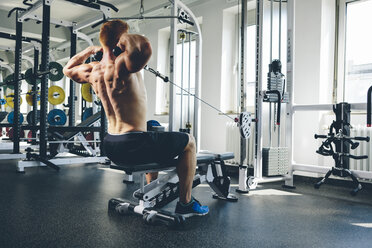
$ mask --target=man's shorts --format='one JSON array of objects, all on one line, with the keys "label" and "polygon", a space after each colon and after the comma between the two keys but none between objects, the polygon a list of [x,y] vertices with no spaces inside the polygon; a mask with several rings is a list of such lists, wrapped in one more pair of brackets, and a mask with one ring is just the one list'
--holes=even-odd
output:
[{"label": "man's shorts", "polygon": [[106,156],[112,161],[117,164],[138,164],[151,163],[155,162],[160,163],[172,160],[183,152],[189,141],[189,137],[188,134],[180,132],[130,132],[120,135],[115,135],[107,134],[104,139],[104,147]]}]

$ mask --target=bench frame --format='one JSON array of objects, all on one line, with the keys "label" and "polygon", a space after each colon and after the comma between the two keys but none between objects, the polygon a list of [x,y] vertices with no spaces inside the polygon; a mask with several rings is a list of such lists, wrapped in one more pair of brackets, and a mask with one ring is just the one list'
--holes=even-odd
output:
[{"label": "bench frame", "polygon": [[[140,174],[140,188],[133,193],[133,197],[139,200],[137,204],[124,199],[114,198],[109,201],[109,209],[123,215],[130,213],[142,215],[145,222],[152,224],[159,223],[165,224],[169,226],[180,224],[185,222],[183,216],[159,209],[178,198],[179,194],[179,184],[177,175],[175,165],[169,167],[157,168],[155,163],[153,168],[132,172],[127,170],[123,167],[116,165],[110,167],[114,169],[124,170],[129,175]],[[211,188],[215,191],[213,198],[236,202],[239,198],[229,193],[230,185],[230,179],[226,174],[224,161],[233,157],[233,153],[217,154],[212,154],[199,154],[199,159],[202,155],[203,159],[198,160],[198,168],[193,183],[193,188],[202,183],[207,182]],[[164,171],[167,173],[161,175],[155,180],[145,186],[145,173]]]}]

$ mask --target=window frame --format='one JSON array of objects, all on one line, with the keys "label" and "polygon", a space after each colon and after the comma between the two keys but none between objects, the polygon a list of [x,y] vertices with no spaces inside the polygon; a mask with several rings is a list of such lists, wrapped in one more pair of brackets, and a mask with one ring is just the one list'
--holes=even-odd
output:
[{"label": "window frame", "polygon": [[[336,95],[333,100],[335,102],[345,102],[345,84],[346,74],[345,76],[346,70],[346,34],[347,30],[346,26],[347,24],[347,5],[350,3],[367,1],[365,0],[336,0],[336,13],[337,23],[338,27],[335,44],[337,47],[337,52],[334,54],[338,57],[335,58],[335,68],[334,91]],[[358,103],[363,103],[362,101]]]}]

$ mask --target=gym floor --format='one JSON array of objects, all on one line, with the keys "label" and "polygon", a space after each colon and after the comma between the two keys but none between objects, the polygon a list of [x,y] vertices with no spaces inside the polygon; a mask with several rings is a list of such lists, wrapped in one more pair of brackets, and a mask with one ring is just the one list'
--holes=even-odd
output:
[{"label": "gym floor", "polygon": [[[310,180],[295,180],[296,190],[284,190],[280,183],[262,184],[255,190],[246,195],[240,195],[237,203],[214,200],[211,196],[212,191],[208,185],[200,185],[193,190],[193,195],[203,203],[210,207],[210,215],[191,218],[182,229],[177,230],[162,226],[150,226],[144,223],[138,215],[118,216],[107,211],[108,200],[113,197],[120,197],[133,200],[132,193],[138,187],[138,183],[127,185],[122,183],[123,175],[118,171],[113,171],[102,165],[84,165],[64,166],[59,173],[47,168],[28,168],[25,174],[16,174],[14,162],[0,164],[0,247],[172,247],[371,247],[372,239],[372,200],[370,187],[363,189],[355,198],[349,195],[350,188],[334,185],[325,185],[319,190],[314,189]],[[165,208],[173,212],[176,202],[173,202]],[[235,191],[236,181],[234,179],[231,191]]]}]

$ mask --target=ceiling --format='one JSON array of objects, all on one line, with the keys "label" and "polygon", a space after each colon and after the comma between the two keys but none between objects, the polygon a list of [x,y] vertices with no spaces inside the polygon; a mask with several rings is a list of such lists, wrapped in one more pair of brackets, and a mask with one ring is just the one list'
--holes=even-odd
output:
[{"label": "ceiling", "polygon": [[[102,13],[96,10],[71,3],[64,0],[52,0],[51,9],[51,18],[71,22],[82,22]],[[57,28],[51,24],[50,35],[50,48],[64,47],[60,50],[53,50],[52,55],[57,59],[65,58],[69,56],[70,30],[64,27]],[[7,18],[8,12],[15,7],[28,8],[28,6],[24,5],[22,0],[0,0],[0,32],[15,34],[15,17],[14,13],[10,18]],[[128,17],[138,15],[140,7],[140,0],[101,0],[114,5],[119,9],[119,13],[112,12],[112,17]],[[35,20],[31,20],[23,23],[23,36],[41,39],[42,28],[42,24],[37,24]],[[14,64],[14,54],[11,52],[4,52],[4,48],[9,47],[14,48],[15,42],[11,40],[0,38],[0,57],[5,63]],[[162,13],[155,13],[157,8],[169,4],[169,0],[143,0],[145,14],[156,15],[161,15]],[[80,31],[85,34],[90,35],[90,38],[95,37],[94,33],[98,32],[98,28],[94,29],[90,26]],[[187,5],[190,6],[199,2],[206,2],[209,0],[180,0]],[[86,42],[79,40],[78,45],[78,51],[82,48],[80,43],[86,47]],[[42,7],[33,13],[42,16]],[[33,49],[29,49],[25,54],[31,56]],[[35,4],[39,0],[29,0],[28,3]],[[24,43],[23,48],[27,47],[32,48],[29,44]],[[154,10],[150,13],[147,11]]]}]

